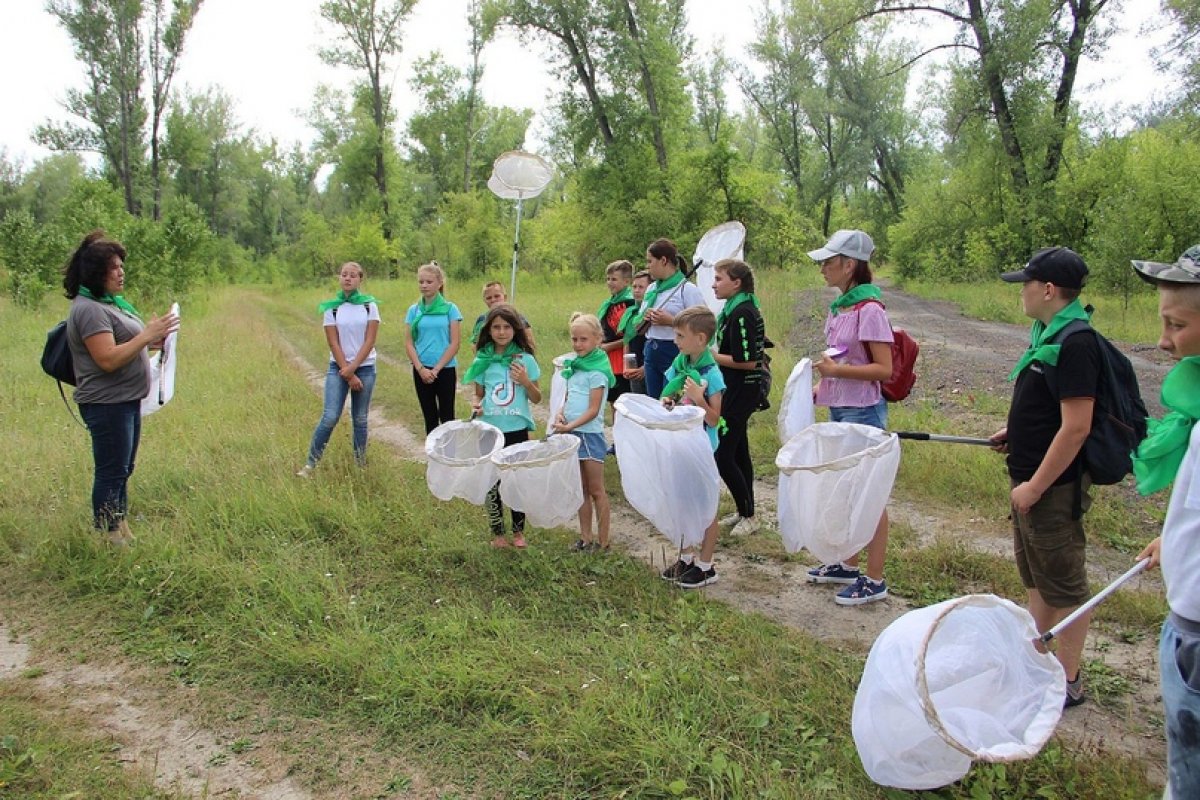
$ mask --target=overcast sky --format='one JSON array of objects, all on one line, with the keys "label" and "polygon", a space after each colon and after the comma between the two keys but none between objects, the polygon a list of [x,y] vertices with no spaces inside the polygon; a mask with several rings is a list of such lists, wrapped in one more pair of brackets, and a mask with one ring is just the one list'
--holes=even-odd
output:
[{"label": "overcast sky", "polygon": [[[302,117],[319,82],[345,88],[352,74],[322,64],[316,50],[330,41],[331,29],[318,17],[319,0],[206,0],[188,37],[176,84],[198,90],[217,85],[234,98],[239,121],[264,137],[274,137],[285,143],[310,141],[312,134]],[[0,114],[0,146],[27,163],[48,153],[30,141],[33,129],[44,120],[66,118],[59,104],[68,88],[82,85],[83,71],[73,57],[70,41],[40,0],[4,0],[4,19],[11,33],[0,53],[4,113]],[[1138,104],[1166,92],[1164,80],[1153,71],[1147,43],[1162,42],[1163,34],[1148,37],[1142,30],[1158,5],[1157,0],[1125,0],[1126,11],[1119,16],[1120,31],[1105,50],[1105,61],[1084,66],[1077,99],[1091,109],[1111,111]],[[403,122],[415,109],[417,103],[407,87],[413,61],[439,49],[451,64],[467,66],[466,0],[420,0],[405,26],[405,51],[391,67],[398,115]],[[484,98],[491,104],[542,110],[556,85],[538,45],[522,45],[513,33],[503,32],[485,50]],[[743,59],[746,43],[753,39],[755,16],[762,3],[731,0],[688,0],[689,23],[698,55],[721,44],[732,59]],[[535,117],[529,145],[535,149],[545,122]],[[730,100],[741,102],[733,89]]]}]

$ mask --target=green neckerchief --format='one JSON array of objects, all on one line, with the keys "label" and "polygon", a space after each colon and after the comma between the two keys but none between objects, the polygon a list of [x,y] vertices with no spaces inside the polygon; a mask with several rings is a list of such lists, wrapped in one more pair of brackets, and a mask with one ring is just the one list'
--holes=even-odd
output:
[{"label": "green neckerchief", "polygon": [[419,323],[423,317],[430,316],[449,315],[450,304],[445,299],[441,293],[439,292],[431,303],[426,305],[424,299],[419,300],[417,304],[417,313],[410,325],[410,331],[415,340]]},{"label": "green neckerchief", "polygon": [[646,293],[641,308],[645,310],[635,316],[632,324],[635,329],[641,325],[647,312],[653,308],[658,296],[664,292],[669,291],[683,282],[685,278],[681,270],[677,270],[672,276],[662,281],[657,281]]},{"label": "green neckerchief", "polygon": [[597,348],[582,356],[565,359],[563,363],[562,375],[564,379],[569,379],[575,371],[594,371],[606,375],[608,388],[612,388],[616,384],[615,376],[612,371],[607,353],[599,348]]},{"label": "green neckerchief", "polygon": [[1031,328],[1031,345],[1023,354],[1007,379],[1014,380],[1031,363],[1035,360],[1050,366],[1056,366],[1062,345],[1050,343],[1061,330],[1073,321],[1080,320],[1088,321],[1091,316],[1077,298],[1054,315],[1048,326],[1039,320],[1034,321]]},{"label": "green neckerchief", "polygon": [[141,321],[141,317],[136,308],[121,295],[115,295],[107,294],[97,297],[86,287],[80,286],[78,292],[81,295],[98,302],[115,306],[121,310],[131,315]]},{"label": "green neckerchief", "polygon": [[[681,353],[672,362],[671,369],[675,371],[676,375],[662,390],[661,396],[668,397],[682,392],[686,379],[690,377],[695,383],[700,384],[703,379],[700,370],[716,367],[717,363],[711,351],[706,348],[703,354],[693,362],[689,357]],[[719,417],[716,427],[719,435],[723,435],[727,429],[727,425],[723,417]]]},{"label": "green neckerchief", "polygon": [[614,305],[626,302],[631,302],[633,298],[631,289],[627,286],[618,292],[613,294],[602,303],[597,313],[597,318],[603,322],[606,316]]},{"label": "green neckerchief", "polygon": [[1168,374],[1162,385],[1161,398],[1163,405],[1171,411],[1162,420],[1148,419],[1148,435],[1138,448],[1133,459],[1133,469],[1139,493],[1148,495],[1170,485],[1173,481],[1189,445],[1191,432],[1200,415],[1200,355],[1183,358]]},{"label": "green neckerchief", "polygon": [[514,342],[510,342],[506,347],[503,353],[497,354],[494,342],[489,342],[478,351],[473,362],[466,372],[462,383],[472,383],[478,377],[483,375],[486,370],[493,364],[500,364],[508,368],[524,351]]},{"label": "green neckerchief", "polygon": [[671,369],[675,371],[675,376],[666,385],[661,392],[661,396],[670,396],[675,395],[682,391],[685,381],[689,376],[697,385],[703,380],[700,370],[716,366],[716,361],[710,350],[706,348],[703,354],[694,361],[683,353],[678,354],[671,365]]},{"label": "green neckerchief", "polygon": [[329,310],[334,309],[345,303],[349,303],[357,305],[363,305],[371,303],[377,303],[376,298],[370,295],[362,294],[356,288],[348,295],[341,289],[334,298],[321,302],[318,307],[320,313],[322,314]]},{"label": "green neckerchief", "polygon": [[882,295],[880,289],[872,284],[860,284],[838,296],[830,305],[830,312],[836,316],[843,309],[849,308],[864,301],[871,300],[881,301]]},{"label": "green neckerchief", "polygon": [[617,326],[617,330],[621,335],[625,345],[629,345],[634,337],[637,336],[636,325],[632,324],[637,316],[638,304],[635,303],[629,306],[625,311]]},{"label": "green neckerchief", "polygon": [[719,343],[722,339],[726,322],[732,311],[745,302],[751,302],[755,308],[760,309],[761,305],[759,300],[755,294],[747,292],[740,291],[731,298],[727,300],[716,319],[717,324],[716,329],[716,341]]}]

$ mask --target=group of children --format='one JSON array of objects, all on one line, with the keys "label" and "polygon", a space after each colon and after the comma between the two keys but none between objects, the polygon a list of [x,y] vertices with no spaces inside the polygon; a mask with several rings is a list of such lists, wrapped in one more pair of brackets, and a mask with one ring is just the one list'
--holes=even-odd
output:
[{"label": "group of children", "polygon": [[[607,266],[609,297],[595,314],[573,313],[569,325],[573,357],[563,359],[566,400],[549,427],[553,432],[578,436],[582,495],[576,551],[604,550],[609,547],[610,507],[603,481],[603,463],[610,451],[603,435],[604,406],[629,390],[700,408],[721,475],[733,494],[738,511],[724,522],[746,531],[756,529],[746,424],[756,407],[765,334],[751,268],[737,259],[717,262],[713,290],[725,307],[715,316],[686,279],[687,266],[669,240],[657,240],[646,250],[647,269],[635,274],[628,260]],[[1200,564],[1200,331],[1200,249],[1197,245],[1172,264],[1134,261],[1136,274],[1158,287],[1163,333],[1158,345],[1179,362],[1163,382],[1162,399],[1170,414],[1154,421],[1133,460],[1138,487],[1145,495],[1174,484],[1162,533],[1138,556],[1162,565],[1170,613],[1161,633],[1160,664],[1168,743],[1169,789],[1177,797],[1200,797],[1200,585],[1193,577]],[[1087,359],[1050,342],[1052,330],[1067,323],[1088,270],[1066,247],[1037,252],[1024,269],[1002,277],[1022,283],[1022,307],[1035,321],[1031,347],[1014,372],[1018,377],[1009,427],[992,438],[1009,455],[1017,560],[1031,597],[1031,612],[1055,618],[1071,606],[1052,600],[1064,576],[1039,572],[1038,510],[1063,480],[1071,453],[1055,455],[1060,435],[1029,458],[1028,476],[1019,469],[1026,435],[1015,426],[1014,415],[1025,393],[1020,378],[1044,371],[1029,368],[1047,359],[1060,370]],[[891,372],[891,327],[867,263],[875,246],[863,231],[838,231],[824,247],[811,253],[828,285],[839,290],[824,324],[828,350],[814,366],[820,377],[813,400],[830,408],[831,419],[886,428],[888,407],[879,389]],[[506,446],[527,440],[535,425],[529,404],[542,401],[530,323],[509,304],[499,283],[483,287],[488,310],[477,320],[471,339],[476,355],[463,380],[474,385],[473,415],[502,430]],[[374,381],[375,340],[380,320],[376,299],[360,291],[363,269],[352,261],[341,267],[338,296],[320,305],[330,352],[323,411],[300,476],[312,473],[348,395],[352,398],[355,460],[365,464],[367,410]],[[420,299],[407,310],[405,343],[428,433],[453,417],[462,313],[443,296],[445,273],[433,262],[418,268]],[[885,510],[868,547],[865,575],[855,560],[818,566],[807,573],[811,582],[846,584],[835,599],[839,604],[858,605],[887,597],[882,571],[889,526]],[[717,581],[713,558],[720,522],[712,520],[696,553],[688,549],[661,576],[685,588],[697,588]],[[1071,679],[1065,705],[1083,702],[1077,662],[1087,624],[1082,623],[1062,659]],[[498,485],[486,498],[494,547],[507,547]],[[1082,533],[1080,499],[1063,483],[1071,527]],[[1067,428],[1076,399],[1088,396],[1062,388],[1060,429]],[[525,548],[523,513],[511,511],[512,547]]]}]

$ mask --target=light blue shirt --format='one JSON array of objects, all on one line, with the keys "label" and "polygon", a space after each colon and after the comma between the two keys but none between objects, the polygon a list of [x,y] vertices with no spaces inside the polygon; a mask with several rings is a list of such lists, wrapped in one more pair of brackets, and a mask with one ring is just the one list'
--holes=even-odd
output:
[{"label": "light blue shirt", "polygon": [[[709,367],[706,372],[701,373],[702,380],[706,381],[704,395],[706,399],[717,393],[724,392],[726,388],[725,380],[719,368],[715,366]],[[705,430],[709,437],[711,446],[714,453],[718,446],[718,429],[705,423]],[[668,367],[664,375],[664,382],[669,383],[677,374],[672,367]],[[692,405],[685,397],[680,404]]]},{"label": "light blue shirt", "polygon": [[[463,316],[454,303],[449,303],[449,315],[425,315],[421,320],[413,343],[422,366],[431,367],[435,365],[450,344],[450,322],[462,322]],[[405,322],[410,325],[418,314],[418,304],[412,304],[406,313]],[[445,366],[451,367],[457,366],[456,354]]]},{"label": "light blue shirt", "polygon": [[[498,363],[489,365],[483,374],[476,379],[475,383],[484,387],[481,420],[507,433],[520,430],[531,430],[535,428],[525,387],[513,381],[508,367]],[[519,357],[531,381],[537,381],[540,377],[540,369],[533,356],[523,352]]]},{"label": "light blue shirt", "polygon": [[[589,409],[591,392],[594,388],[602,388],[607,396],[608,386],[607,376],[603,373],[591,370],[576,370],[566,379],[567,391],[563,409],[565,419],[570,422],[581,416]],[[574,430],[583,433],[603,433],[603,401],[598,414],[591,420]]]}]

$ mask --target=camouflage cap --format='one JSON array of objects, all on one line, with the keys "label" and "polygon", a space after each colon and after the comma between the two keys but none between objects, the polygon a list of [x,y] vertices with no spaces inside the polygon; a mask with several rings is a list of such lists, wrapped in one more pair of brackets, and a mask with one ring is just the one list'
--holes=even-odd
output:
[{"label": "camouflage cap", "polygon": [[1200,284],[1200,245],[1194,245],[1186,250],[1173,264],[1148,261],[1131,261],[1132,266],[1140,277],[1152,284],[1165,283]]}]

